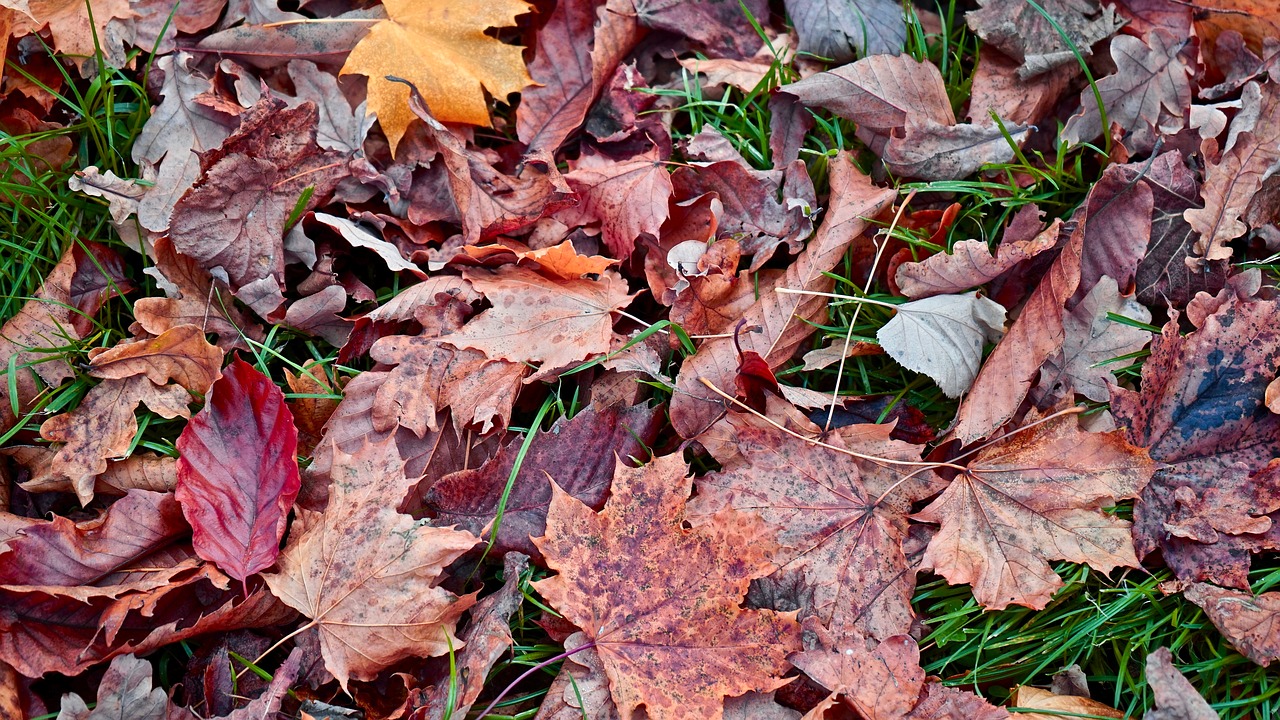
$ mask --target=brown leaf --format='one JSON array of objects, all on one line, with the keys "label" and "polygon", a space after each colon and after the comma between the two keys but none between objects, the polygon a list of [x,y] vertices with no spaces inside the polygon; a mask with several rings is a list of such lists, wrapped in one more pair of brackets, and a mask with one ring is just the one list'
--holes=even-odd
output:
[{"label": "brown leaf", "polygon": [[344,62],[359,40],[368,32],[368,20],[386,19],[386,10],[380,5],[365,9],[355,9],[332,17],[337,22],[276,24],[283,18],[260,19],[256,22],[239,25],[202,37],[195,45],[198,50],[233,58],[256,67],[268,68],[299,60],[308,60],[328,66],[337,66]]},{"label": "brown leaf", "polygon": [[478,349],[492,360],[504,360],[515,363],[540,362],[542,366],[525,383],[553,375],[557,371],[595,355],[608,353],[612,336],[613,313],[630,303],[625,281],[614,271],[604,271],[598,280],[576,279],[554,281],[527,269],[505,265],[496,271],[477,270],[464,272],[464,278],[493,305],[443,340],[454,347]]},{"label": "brown leaf", "polygon": [[[911,631],[914,616],[910,603],[915,584],[915,570],[909,567],[901,548],[907,522],[899,510],[928,494],[933,473],[918,474],[918,483],[906,486],[894,505],[877,504],[878,496],[864,487],[858,461],[846,454],[797,440],[769,426],[760,427],[735,413],[728,416],[741,460],[722,472],[708,474],[697,480],[698,493],[686,512],[695,526],[713,522],[717,512],[727,507],[743,513],[756,513],[775,531],[780,550],[772,559],[779,565],[778,574],[798,574],[809,601],[801,607],[802,617],[814,616],[843,643],[866,635],[880,640]],[[920,457],[920,448],[884,439],[880,444],[900,446],[894,455]],[[863,428],[889,428],[882,426],[850,426],[841,434],[849,436]],[[848,443],[864,454],[874,453],[880,448]],[[841,442],[836,436],[827,442]]]},{"label": "brown leaf", "polygon": [[[1141,39],[1123,34],[1113,37],[1109,51],[1116,64],[1116,72],[1098,80],[1096,85],[1106,111],[1107,123],[1120,126],[1127,134],[1125,145],[1132,148],[1152,148],[1157,136],[1173,135],[1183,128],[1183,117],[1192,100],[1191,89],[1195,51],[1189,40],[1156,28]],[[1071,144],[1094,140],[1103,133],[1102,119],[1093,90],[1089,88],[1080,95],[1082,111],[1069,119],[1062,131],[1062,137]]]},{"label": "brown leaf", "polygon": [[799,628],[791,614],[741,609],[740,604],[751,579],[768,574],[773,567],[765,558],[771,546],[759,521],[727,511],[713,523],[698,530],[683,529],[684,507],[691,483],[679,454],[658,459],[640,469],[617,467],[610,500],[599,515],[554,486],[546,535],[534,541],[557,575],[534,584],[538,592],[594,642],[622,720],[630,720],[640,705],[656,720],[696,716],[719,720],[723,714],[723,698],[753,690],[766,692],[785,684],[786,654],[799,648]]},{"label": "brown leaf", "polygon": [[589,641],[582,632],[576,632],[565,640],[565,653],[576,651],[562,665],[560,672],[550,686],[534,720],[581,720],[584,716],[596,720],[618,720],[618,711],[610,695],[608,682],[599,653],[595,647],[579,649]]},{"label": "brown leaf", "polygon": [[1088,433],[1081,430],[1074,416],[1069,415],[1039,423],[979,452],[940,497],[913,518],[942,525],[925,552],[921,566],[935,570],[953,584],[971,583],[976,601],[990,609],[1002,609],[1013,603],[1042,609],[1063,583],[1046,561],[1061,560],[1087,564],[1105,573],[1116,567],[1139,567],[1127,523],[1101,511],[1119,500],[1136,497],[1157,467],[1143,450],[1127,443],[1119,432]]},{"label": "brown leaf", "polygon": [[[787,361],[813,329],[806,321],[820,323],[825,317],[827,300],[815,296],[775,293],[775,286],[826,293],[833,288],[833,281],[823,274],[839,262],[849,245],[892,200],[893,191],[876,187],[852,165],[848,155],[839,155],[830,162],[831,201],[823,225],[774,286],[760,288],[760,298],[743,316],[746,325],[762,327],[762,332],[745,333],[741,340],[743,349],[758,352],[771,368],[777,368]],[[671,422],[683,437],[693,437],[709,427],[724,410],[724,402],[701,382],[703,378],[727,393],[732,388],[739,360],[731,337],[704,341],[695,355],[685,360],[677,380],[677,390],[671,402]]]},{"label": "brown leaf", "polygon": [[882,159],[887,169],[897,175],[925,180],[957,180],[967,177],[988,164],[1008,163],[1014,159],[1015,147],[1024,141],[1029,131],[1027,126],[1008,124],[1003,128],[994,124],[962,124],[942,125],[926,119],[922,122],[909,122],[904,136],[891,136],[882,151]]},{"label": "brown leaf", "polygon": [[41,425],[41,436],[46,440],[64,443],[52,460],[51,473],[70,480],[82,504],[86,505],[93,499],[94,477],[106,471],[108,459],[125,456],[138,430],[135,409],[143,402],[153,411],[166,418],[189,417],[188,404],[191,398],[187,390],[178,385],[158,386],[144,375],[136,375],[123,379],[108,379],[90,389],[75,410],[48,419]]},{"label": "brown leaf", "polygon": [[953,246],[950,253],[938,253],[918,262],[904,263],[898,267],[895,279],[899,288],[908,298],[919,299],[936,295],[958,293],[985,284],[1022,262],[1056,247],[1057,231],[1043,232],[1028,240],[1001,243],[993,256],[986,242],[979,240],[962,240]]},{"label": "brown leaf", "polygon": [[734,3],[689,3],[678,0],[634,0],[635,13],[641,24],[652,29],[666,31],[687,38],[697,44],[704,53],[711,57],[747,57],[759,46],[759,38],[748,21],[748,17],[759,18],[767,17],[769,11],[765,0],[743,0],[741,5]]},{"label": "brown leaf", "polygon": [[901,7],[885,0],[860,0],[856,3],[845,0],[787,0],[785,6],[800,40],[798,50],[830,59],[836,63],[844,63],[874,55],[896,55],[902,52],[908,34]]},{"label": "brown leaf", "polygon": [[111,49],[107,40],[107,24],[116,19],[126,19],[133,15],[126,0],[92,0],[88,6],[76,0],[31,0],[23,4],[37,27],[48,26],[56,51],[72,58],[91,58],[98,52],[107,52]]},{"label": "brown leaf", "polygon": [[[1023,64],[1019,74],[1024,80],[1068,62],[1076,62],[1073,48],[1087,56],[1093,44],[1115,32],[1121,26],[1113,6],[1101,7],[1094,0],[1048,0],[1041,5],[1046,15],[1024,3],[1011,0],[980,0],[981,9],[966,13],[967,24],[986,42]],[[1067,43],[1060,32],[1065,34],[1072,44]]]},{"label": "brown leaf", "polygon": [[1079,71],[1078,64],[1066,64],[1031,78],[1020,78],[1018,71],[1021,64],[990,45],[980,47],[978,64],[973,77],[968,116],[972,122],[979,125],[992,123],[990,113],[994,112],[1003,122],[1019,125],[1037,125],[1052,113],[1071,80]]},{"label": "brown leaf", "polygon": [[644,234],[655,236],[668,216],[668,201],[673,191],[671,176],[654,151],[619,162],[601,154],[585,153],[564,178],[581,199],[577,206],[560,212],[556,216],[571,227],[599,221],[603,240],[613,257],[626,260],[634,249],[637,238]]},{"label": "brown leaf", "polygon": [[1084,237],[1081,252],[1081,271],[1080,283],[1068,307],[1078,304],[1104,275],[1114,278],[1118,287],[1127,290],[1134,281],[1145,252],[1151,243],[1154,206],[1154,192],[1146,182],[1132,182],[1127,166],[1112,166],[1105,170],[1102,176],[1090,190],[1081,213],[1074,218],[1083,228]]},{"label": "brown leaf", "polygon": [[1084,697],[1069,695],[1059,695],[1045,690],[1023,685],[1015,689],[1010,700],[1010,704],[1022,708],[1030,708],[1052,711],[1048,713],[1027,712],[1022,710],[1014,714],[1020,720],[1055,720],[1066,714],[1072,714],[1106,718],[1124,718],[1125,714],[1103,703]]},{"label": "brown leaf", "polygon": [[1157,550],[1178,578],[1189,582],[1205,580],[1228,587],[1248,589],[1249,552],[1280,546],[1280,530],[1273,519],[1271,532],[1258,528],[1257,518],[1270,514],[1280,521],[1280,468],[1268,463],[1280,453],[1280,417],[1266,409],[1263,397],[1280,361],[1280,329],[1273,320],[1280,309],[1275,302],[1243,300],[1230,288],[1219,293],[1220,304],[1191,335],[1181,335],[1175,311],[1161,334],[1152,340],[1151,355],[1143,364],[1141,392],[1112,388],[1111,411],[1133,444],[1146,447],[1154,459],[1164,465],[1144,491],[1134,510],[1134,538],[1140,559]]},{"label": "brown leaf", "polygon": [[68,181],[68,187],[72,190],[94,197],[107,199],[112,220],[117,224],[123,224],[129,216],[137,212],[139,201],[148,189],[138,185],[136,180],[119,178],[110,169],[103,175],[96,166],[89,166],[77,172]]},{"label": "brown leaf", "polygon": [[620,62],[640,38],[641,34],[635,17],[625,0],[573,0],[556,4],[539,33],[535,44],[536,54],[528,69],[536,85],[523,91],[516,115],[518,137],[526,145],[528,154],[553,153],[585,120],[589,109]]},{"label": "brown leaf", "polygon": [[346,290],[340,285],[329,285],[319,291],[290,303],[283,318],[283,323],[304,333],[319,337],[332,345],[339,347],[344,346],[349,338],[352,326],[351,322],[338,314],[344,312],[348,298]]},{"label": "brown leaf", "polygon": [[273,594],[308,617],[319,632],[324,663],[345,690],[351,680],[371,680],[386,667],[403,658],[443,655],[462,646],[452,629],[472,600],[471,596],[460,598],[436,585],[444,567],[479,542],[471,533],[421,525],[395,509],[410,486],[394,442],[385,440],[375,446],[366,443],[353,455],[334,448],[329,504],[324,513],[301,512],[277,561],[279,572],[262,574]]},{"label": "brown leaf", "polygon": [[[965,401],[959,410],[954,430],[957,438],[967,444],[991,435],[1014,416],[1030,389],[1042,364],[1060,348],[1064,339],[1063,320],[1065,305],[1075,292],[1080,282],[1080,260],[1085,233],[1082,219],[1044,278],[1036,287],[1004,337],[984,363]],[[1062,223],[1056,219],[1043,234],[1057,235]]]},{"label": "brown leaf", "polygon": [[165,279],[161,284],[168,296],[139,298],[134,305],[135,318],[140,326],[149,333],[158,336],[180,325],[194,325],[204,332],[219,335],[219,345],[225,349],[235,347],[247,349],[240,333],[251,339],[261,341],[263,337],[261,328],[243,314],[222,282],[216,283],[197,261],[177,252],[168,237],[161,237],[154,243],[153,258],[156,264],[149,272],[160,274]]},{"label": "brown leaf", "polygon": [[[618,465],[631,466],[648,458],[646,447],[656,439],[662,415],[651,408],[641,407],[586,408],[571,419],[561,419],[546,433],[539,432],[532,440],[508,493],[507,488],[522,445],[516,437],[480,467],[447,474],[427,490],[423,503],[440,524],[448,524],[479,534],[495,520],[499,507],[506,498],[501,522],[494,533],[493,550],[501,553],[513,550],[530,555],[540,565],[543,558],[530,538],[542,535],[546,529],[546,516],[552,495],[550,476],[563,491],[595,510],[603,506]],[[583,453],[582,447],[593,447],[599,452]]]},{"label": "brown leaf", "polygon": [[1153,694],[1156,708],[1148,711],[1144,716],[1144,720],[1218,720],[1219,716],[1200,695],[1172,663],[1172,655],[1167,648],[1160,648],[1146,658],[1146,681]]},{"label": "brown leaf", "polygon": [[[310,455],[318,443],[324,427],[338,405],[340,398],[312,397],[296,397],[287,401],[299,433],[298,442],[299,455],[305,457]],[[299,395],[329,395],[341,393],[341,387],[335,384],[326,373],[324,365],[316,360],[309,360],[304,364],[301,372],[296,375],[286,367],[285,371],[286,382],[293,393]]]},{"label": "brown leaf", "polygon": [[59,720],[110,720],[114,718],[133,720],[164,720],[169,702],[163,687],[152,688],[152,665],[148,662],[131,654],[118,656],[112,660],[99,686],[96,705],[91,711],[81,697],[73,692],[63,696],[61,710],[58,716]]},{"label": "brown leaf", "polygon": [[1261,666],[1266,667],[1274,660],[1280,660],[1280,592],[1270,592],[1257,595],[1219,588],[1205,583],[1193,583],[1183,590],[1184,596],[1202,608],[1213,623],[1237,650]]},{"label": "brown leaf", "polygon": [[145,338],[129,343],[122,343],[93,356],[89,364],[89,374],[97,378],[119,380],[138,375],[144,375],[156,385],[163,385],[172,380],[193,393],[203,395],[220,375],[223,351],[207,342],[201,329],[193,325],[178,325],[153,338]]}]

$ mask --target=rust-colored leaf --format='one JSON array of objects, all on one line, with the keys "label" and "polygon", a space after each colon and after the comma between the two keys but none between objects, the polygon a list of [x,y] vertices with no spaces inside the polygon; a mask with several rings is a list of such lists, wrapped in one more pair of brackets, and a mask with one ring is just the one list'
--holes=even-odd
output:
[{"label": "rust-colored leaf", "polygon": [[208,343],[202,330],[194,325],[178,325],[153,338],[144,338],[134,342],[121,344],[93,356],[89,372],[94,377],[119,380],[138,375],[144,375],[156,385],[162,385],[172,380],[193,393],[205,394],[220,375],[223,351]]},{"label": "rust-colored leaf", "polygon": [[1194,688],[1172,663],[1172,655],[1168,648],[1160,648],[1146,658],[1146,681],[1153,694],[1155,707],[1145,714],[1144,720],[1219,720],[1219,716],[1197,692]]},{"label": "rust-colored leaf", "polygon": [[535,589],[594,643],[622,720],[630,720],[641,705],[653,720],[694,716],[721,720],[724,699],[752,690],[765,692],[783,685],[787,654],[799,648],[799,627],[791,614],[741,609],[740,604],[750,581],[773,570],[766,556],[772,546],[760,521],[727,510],[706,526],[690,531],[682,527],[690,484],[683,461],[677,455],[660,458],[639,470],[618,466],[610,500],[599,514],[554,486],[546,535],[534,541],[558,575],[536,583]]},{"label": "rust-colored leaf", "polygon": [[1274,660],[1280,660],[1280,592],[1269,592],[1256,595],[1222,588],[1203,583],[1193,583],[1183,590],[1184,596],[1201,607],[1221,633],[1227,638],[1236,649],[1259,665],[1266,667]]}]

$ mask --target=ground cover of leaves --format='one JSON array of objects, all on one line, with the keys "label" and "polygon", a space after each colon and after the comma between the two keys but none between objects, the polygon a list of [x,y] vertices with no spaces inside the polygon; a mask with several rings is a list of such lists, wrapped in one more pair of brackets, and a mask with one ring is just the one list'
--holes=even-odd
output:
[{"label": "ground cover of leaves", "polygon": [[0,717],[74,720],[220,718],[714,718],[914,720],[1074,717],[1280,718],[1280,686],[1265,668],[1280,659],[1280,88],[1280,6],[1251,2],[992,0],[925,7],[879,0],[466,0],[274,3],[270,0],[2,0],[6,60],[0,92],[3,311],[0,332]]}]

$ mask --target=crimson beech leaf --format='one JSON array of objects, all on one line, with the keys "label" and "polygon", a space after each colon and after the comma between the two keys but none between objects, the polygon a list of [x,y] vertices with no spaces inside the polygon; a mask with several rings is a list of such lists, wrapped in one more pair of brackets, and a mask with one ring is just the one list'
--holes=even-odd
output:
[{"label": "crimson beech leaf", "polygon": [[193,526],[193,544],[198,555],[242,582],[251,575],[272,565],[278,554],[288,515],[301,486],[296,458],[297,432],[282,392],[268,378],[237,357],[213,386],[206,406],[191,420],[176,443],[180,453],[176,494],[186,520]]}]

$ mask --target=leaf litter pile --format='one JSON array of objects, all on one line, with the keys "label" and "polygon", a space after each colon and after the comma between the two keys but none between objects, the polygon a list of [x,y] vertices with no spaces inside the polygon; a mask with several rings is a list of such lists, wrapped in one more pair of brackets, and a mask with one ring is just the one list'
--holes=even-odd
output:
[{"label": "leaf litter pile", "polygon": [[[0,716],[78,719],[249,718],[859,718],[867,720],[1081,716],[1192,720],[1222,716],[1275,718],[1275,678],[1232,690],[1232,675],[1182,675],[1184,641],[1106,663],[1028,668],[1020,682],[992,682],[945,658],[949,644],[1022,607],[1029,619],[1147,582],[1145,605],[1162,603],[1242,674],[1280,660],[1280,298],[1275,286],[1280,237],[1280,8],[1243,2],[995,0],[925,9],[881,0],[551,0],[315,1],[36,0],[0,3],[8,50],[0,108],[9,227],[0,389]],[[63,221],[58,241],[21,260],[25,217]],[[942,636],[954,617],[925,611],[945,591],[973,628]],[[134,105],[89,111],[90,94],[130,88]]]}]

